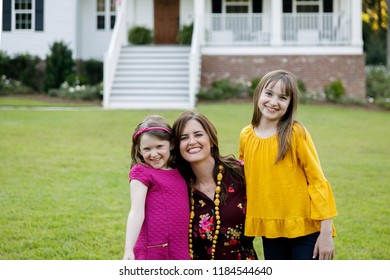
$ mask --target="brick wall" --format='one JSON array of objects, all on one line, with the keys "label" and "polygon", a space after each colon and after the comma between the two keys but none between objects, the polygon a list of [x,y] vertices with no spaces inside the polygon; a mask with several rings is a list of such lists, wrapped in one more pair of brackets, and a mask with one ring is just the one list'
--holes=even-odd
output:
[{"label": "brick wall", "polygon": [[339,79],[343,82],[347,95],[353,97],[361,99],[365,98],[365,59],[364,55],[339,55],[325,56],[314,55],[304,56],[300,55],[284,56],[220,56],[204,55],[202,58],[202,64],[201,87],[208,87],[212,81],[225,78],[235,81],[239,80],[250,81],[256,77],[261,77],[266,73],[272,70],[279,69],[284,69],[292,72],[297,78],[302,80],[308,92],[318,91],[322,92],[325,85],[335,80]]}]

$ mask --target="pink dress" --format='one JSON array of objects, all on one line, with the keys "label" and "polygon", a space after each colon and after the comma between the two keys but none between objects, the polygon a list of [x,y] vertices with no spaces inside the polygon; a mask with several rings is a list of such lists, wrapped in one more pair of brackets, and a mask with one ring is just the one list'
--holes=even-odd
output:
[{"label": "pink dress", "polygon": [[145,206],[145,218],[138,238],[134,248],[135,260],[189,260],[188,236],[189,220],[189,200],[187,186],[185,181],[177,169],[167,170],[162,170],[140,165],[136,165],[130,170],[129,179],[136,179],[140,181],[148,187]]}]

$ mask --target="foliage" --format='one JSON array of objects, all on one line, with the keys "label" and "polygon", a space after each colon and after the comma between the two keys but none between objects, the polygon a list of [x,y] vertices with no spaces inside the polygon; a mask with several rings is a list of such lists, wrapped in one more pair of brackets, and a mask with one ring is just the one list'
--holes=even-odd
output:
[{"label": "foliage", "polygon": [[24,87],[30,88],[29,93],[37,92],[41,90],[43,85],[43,78],[42,80],[43,73],[41,65],[42,64],[40,58],[37,56],[33,56],[27,53],[23,54],[17,54],[13,57],[9,57],[5,52],[0,52],[0,72],[8,78],[13,80],[18,81],[24,85]]},{"label": "foliage", "polygon": [[146,27],[142,26],[133,26],[128,32],[128,39],[129,43],[136,45],[142,45],[151,44],[153,41],[153,37],[152,30]]},{"label": "foliage", "polygon": [[341,102],[343,99],[345,95],[345,89],[343,84],[341,80],[336,80],[332,82],[326,85],[325,84],[324,91],[326,98],[326,100],[333,102]]},{"label": "foliage", "polygon": [[[363,6],[362,10],[363,30],[364,52],[366,55],[366,65],[386,65],[386,46],[387,26],[389,17],[387,4],[385,0],[363,0]],[[387,62],[388,66],[390,63]]]},{"label": "foliage", "polygon": [[62,41],[58,41],[53,43],[50,48],[50,54],[46,56],[45,82],[44,85],[45,91],[54,88],[58,88],[66,79],[68,75],[74,73],[74,62],[72,58],[72,52],[66,44]]},{"label": "foliage", "polygon": [[192,40],[193,28],[193,24],[189,24],[191,25],[183,25],[178,35],[177,40],[179,44],[184,45],[191,45]]},{"label": "foliage", "polygon": [[[146,115],[151,114],[151,110],[72,110],[56,111],[0,110],[0,176],[1,210],[0,260],[119,260],[123,258],[127,217],[130,206],[128,176],[130,158],[129,153],[130,144],[129,133]],[[387,125],[390,120],[390,113],[333,106],[301,105],[298,109],[299,121],[307,127],[315,143],[325,174],[333,189],[339,215],[334,221],[338,235],[334,240],[337,260],[389,260],[388,239],[390,232],[388,203],[390,194],[388,190],[390,179],[390,152],[389,146],[390,132]],[[201,104],[196,110],[208,117],[217,128],[221,154],[238,154],[238,136],[242,128],[251,122],[252,103],[224,104]],[[156,110],[152,113],[160,114],[172,123],[181,112],[174,110]],[[261,259],[261,240],[257,239],[256,248]]]},{"label": "foliage", "polygon": [[249,85],[248,86],[248,96],[253,97],[256,87],[257,87],[261,80],[261,77],[256,77],[251,80]]},{"label": "foliage", "polygon": [[219,80],[213,81],[210,88],[204,88],[200,90],[197,96],[200,100],[224,100],[229,99],[235,97],[237,97],[242,90],[238,85],[232,82],[228,79],[223,79]]},{"label": "foliage", "polygon": [[4,75],[3,74],[0,78],[0,96],[14,94],[25,94],[30,93],[32,92],[31,88],[28,87],[19,81],[8,78]]},{"label": "foliage", "polygon": [[97,85],[82,85],[78,83],[75,85],[69,85],[66,81],[57,89],[50,89],[47,94],[52,97],[58,97],[72,99],[91,100],[95,100],[102,99],[103,91],[103,84],[101,83]]},{"label": "foliage", "polygon": [[366,66],[366,95],[369,101],[369,102],[377,104],[388,109],[390,108],[390,68],[383,66]]}]

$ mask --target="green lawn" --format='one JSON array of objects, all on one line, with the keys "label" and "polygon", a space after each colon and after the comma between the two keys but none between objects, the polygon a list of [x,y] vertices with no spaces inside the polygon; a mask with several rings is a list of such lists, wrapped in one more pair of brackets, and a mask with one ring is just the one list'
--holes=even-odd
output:
[{"label": "green lawn", "polygon": [[[125,236],[127,214],[130,209],[128,179],[131,137],[134,127],[147,115],[153,113],[162,114],[171,124],[182,111],[162,110],[158,111],[140,110],[78,110],[51,111],[31,110],[0,110],[0,259],[122,259]],[[308,128],[315,142],[325,174],[333,187],[339,214],[334,220],[338,234],[335,240],[337,260],[390,259],[390,190],[390,113],[347,108],[312,105],[300,105],[298,119]],[[238,137],[241,129],[251,121],[252,104],[202,104],[196,109],[210,118],[218,129],[222,153],[237,155]],[[259,249],[261,244],[256,239],[256,243]]]}]

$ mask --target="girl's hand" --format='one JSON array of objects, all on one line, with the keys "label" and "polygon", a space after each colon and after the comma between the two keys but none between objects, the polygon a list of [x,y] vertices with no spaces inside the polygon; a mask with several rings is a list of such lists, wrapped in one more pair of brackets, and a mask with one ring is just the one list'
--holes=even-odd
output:
[{"label": "girl's hand", "polygon": [[127,253],[126,251],[123,259],[126,260],[133,260],[135,259],[134,254],[135,253],[131,250],[130,249]]},{"label": "girl's hand", "polygon": [[313,258],[315,258],[319,255],[319,260],[332,260],[334,257],[334,247],[333,238],[331,234],[320,233],[320,234],[316,242],[313,254]]}]

